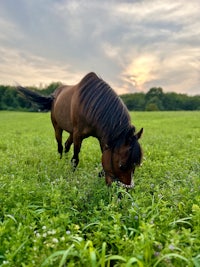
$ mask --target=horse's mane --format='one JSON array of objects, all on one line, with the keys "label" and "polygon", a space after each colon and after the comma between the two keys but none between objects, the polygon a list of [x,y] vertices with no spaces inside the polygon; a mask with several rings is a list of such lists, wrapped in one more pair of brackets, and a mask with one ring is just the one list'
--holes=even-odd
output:
[{"label": "horse's mane", "polygon": [[96,75],[95,73],[91,72],[86,75],[79,83],[80,101],[80,105],[81,111],[84,116],[87,120],[98,132],[100,137],[110,146],[116,145],[125,138],[129,131],[135,132],[135,127],[131,126],[129,113],[126,107],[121,100],[108,84]]}]

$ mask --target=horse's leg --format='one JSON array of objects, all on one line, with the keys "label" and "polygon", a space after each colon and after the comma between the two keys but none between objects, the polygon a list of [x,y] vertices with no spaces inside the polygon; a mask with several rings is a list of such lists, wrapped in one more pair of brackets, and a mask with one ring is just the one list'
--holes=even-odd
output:
[{"label": "horse's leg", "polygon": [[[98,174],[98,177],[103,178],[105,177],[105,172],[103,168],[102,169]],[[103,154],[103,149],[104,151],[103,146],[103,145],[99,139],[100,149],[101,147],[101,151]]]},{"label": "horse's leg", "polygon": [[65,153],[69,152],[71,145],[73,142],[73,134],[70,134],[66,142],[65,143]]},{"label": "horse's leg", "polygon": [[58,153],[60,154],[60,158],[62,158],[63,147],[62,144],[62,135],[63,129],[59,128],[60,127],[55,127],[55,136],[57,141],[58,147]]},{"label": "horse's leg", "polygon": [[81,148],[82,140],[81,136],[78,134],[74,133],[73,136],[74,150],[74,154],[71,160],[74,170],[75,170],[79,162],[79,153]]}]

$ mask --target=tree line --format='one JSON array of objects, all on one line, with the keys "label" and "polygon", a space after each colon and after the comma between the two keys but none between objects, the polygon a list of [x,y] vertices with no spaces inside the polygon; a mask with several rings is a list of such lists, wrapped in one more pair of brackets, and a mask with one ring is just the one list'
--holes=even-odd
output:
[{"label": "tree line", "polygon": [[[164,93],[162,88],[158,87],[155,87],[150,89],[147,93],[139,93],[125,94],[120,96],[123,101],[129,110],[142,111],[160,111],[181,110],[200,110],[200,95],[193,96],[189,96],[185,94],[179,94],[172,92]],[[38,111],[38,107],[31,103],[27,101],[17,93],[16,87],[10,86],[0,85],[0,110],[31,111]],[[52,83],[44,88],[28,87],[30,89],[45,95],[48,95],[54,92],[54,90],[61,84],[58,82],[56,83]]]},{"label": "tree line", "polygon": [[180,110],[200,110],[200,95],[193,96],[189,96],[185,94],[178,94],[174,92],[172,92],[164,93],[162,88],[158,87],[154,87],[149,90],[146,94],[144,93],[125,94],[121,96],[122,99],[128,108],[129,110],[144,111],[162,111],[167,110],[165,111]]}]

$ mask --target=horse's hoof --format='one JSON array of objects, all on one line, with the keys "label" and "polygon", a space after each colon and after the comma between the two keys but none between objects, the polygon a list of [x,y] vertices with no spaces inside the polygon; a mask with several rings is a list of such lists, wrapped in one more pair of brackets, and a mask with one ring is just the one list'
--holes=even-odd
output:
[{"label": "horse's hoof", "polygon": [[76,168],[78,164],[77,165],[77,160],[76,159],[72,159],[71,161],[72,169],[74,172]]},{"label": "horse's hoof", "polygon": [[100,178],[104,178],[105,176],[105,171],[102,169],[98,174],[99,179]]}]

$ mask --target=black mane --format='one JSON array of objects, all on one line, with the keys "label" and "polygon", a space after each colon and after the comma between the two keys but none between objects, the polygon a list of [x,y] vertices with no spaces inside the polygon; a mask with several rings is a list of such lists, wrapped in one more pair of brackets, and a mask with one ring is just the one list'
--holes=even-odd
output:
[{"label": "black mane", "polygon": [[130,130],[135,131],[135,127],[131,126],[129,113],[126,107],[122,101],[107,83],[98,77],[95,73],[91,72],[84,77],[79,84],[80,88],[80,102],[82,107],[81,111],[85,118],[87,118],[88,122],[96,128],[100,134],[102,139],[110,146],[116,145],[116,142],[120,142],[121,139],[125,140],[124,139],[127,134]]}]

